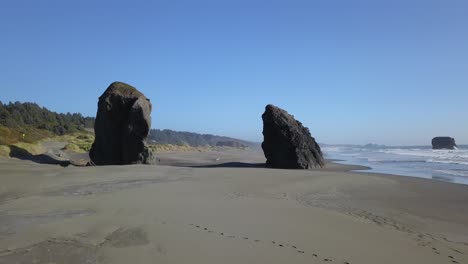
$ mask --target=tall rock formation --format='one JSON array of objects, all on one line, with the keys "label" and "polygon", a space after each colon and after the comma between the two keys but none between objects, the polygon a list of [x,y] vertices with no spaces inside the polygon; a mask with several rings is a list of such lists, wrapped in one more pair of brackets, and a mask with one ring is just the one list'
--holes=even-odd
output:
[{"label": "tall rock formation", "polygon": [[264,139],[262,146],[267,161],[266,163],[267,167],[275,168],[294,169],[309,169],[317,167],[324,167],[325,164],[320,147],[310,133],[309,129],[305,127],[291,115],[284,110],[272,105],[267,105],[264,114],[262,115],[263,123],[263,131]]},{"label": "tall rock formation", "polygon": [[432,148],[435,149],[455,149],[456,146],[455,139],[450,137],[436,137],[432,139]]},{"label": "tall rock formation", "polygon": [[152,106],[150,100],[135,88],[127,84],[120,82],[113,82],[99,98],[97,114],[95,124],[95,140],[89,154],[92,162],[97,165],[115,165],[138,164],[147,164],[151,162],[152,155],[150,150],[146,145],[146,141],[151,125],[151,114]]}]

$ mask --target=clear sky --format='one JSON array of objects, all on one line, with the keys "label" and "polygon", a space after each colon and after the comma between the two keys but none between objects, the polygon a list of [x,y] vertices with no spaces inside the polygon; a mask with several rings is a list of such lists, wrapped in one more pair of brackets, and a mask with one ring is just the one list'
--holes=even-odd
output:
[{"label": "clear sky", "polygon": [[468,143],[468,1],[456,0],[424,1],[398,0],[378,1],[327,0],[319,1],[191,0],[129,1],[1,0],[0,5],[0,98],[1,102],[18,101],[32,101],[57,112],[80,112],[94,117],[97,109],[97,99],[112,81],[127,82],[142,91],[153,103],[153,127],[224,135],[258,141],[262,140],[262,113],[266,104],[272,103],[287,110],[308,127],[319,142],[329,143],[428,144],[433,136],[443,135],[454,136],[459,143]]}]

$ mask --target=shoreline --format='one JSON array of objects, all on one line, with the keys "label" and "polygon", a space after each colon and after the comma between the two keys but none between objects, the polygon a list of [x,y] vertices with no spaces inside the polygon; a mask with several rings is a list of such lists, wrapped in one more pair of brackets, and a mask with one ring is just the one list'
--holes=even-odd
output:
[{"label": "shoreline", "polygon": [[356,164],[371,167],[370,171],[374,173],[379,173],[431,179],[459,184],[468,185],[468,164],[466,159],[468,154],[468,149],[461,149],[456,151],[446,150],[420,149],[408,147],[394,148],[382,147],[381,149],[367,148],[358,149],[354,148],[332,149],[325,153],[325,157],[340,159],[339,163],[346,164]]},{"label": "shoreline", "polygon": [[[345,160],[336,160],[332,162],[337,164],[344,165],[345,165],[361,167],[362,169],[351,170],[351,172],[362,173],[374,174],[378,175],[391,176],[406,177],[420,179],[428,180],[432,181],[439,182],[454,184],[468,186],[468,178],[465,183],[464,181],[457,182],[446,178],[436,177],[430,177],[427,175],[418,175],[402,174],[404,173],[399,174],[397,173],[383,172],[376,168],[373,168],[370,166],[355,164],[350,164],[353,162],[349,162]],[[340,162],[342,161],[343,163]]]}]

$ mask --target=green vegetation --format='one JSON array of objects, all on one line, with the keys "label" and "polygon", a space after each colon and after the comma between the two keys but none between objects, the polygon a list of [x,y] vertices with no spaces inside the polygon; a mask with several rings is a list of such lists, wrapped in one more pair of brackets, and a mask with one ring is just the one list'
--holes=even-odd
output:
[{"label": "green vegetation", "polygon": [[[33,143],[48,137],[52,135],[52,133],[48,131],[42,129],[38,129],[30,126],[16,127],[11,128],[0,125],[0,145],[10,145],[18,142],[22,142]],[[24,138],[23,136],[24,133]]]},{"label": "green vegetation", "polygon": [[94,140],[94,135],[86,129],[94,127],[94,118],[88,117],[84,117],[80,114],[72,114],[70,113],[64,114],[53,112],[34,103],[22,103],[18,102],[6,104],[0,103],[0,156],[9,156],[11,151],[16,148],[23,149],[30,154],[35,155],[42,153],[43,151],[39,142],[46,139],[52,138],[55,140],[69,142],[66,149],[78,152],[85,152],[89,150]]},{"label": "green vegetation", "polygon": [[[95,118],[85,117],[78,113],[73,114],[69,113],[64,114],[51,111],[34,103],[22,103],[18,102],[6,104],[0,103],[0,156],[9,156],[12,148],[17,147],[25,150],[33,155],[40,154],[42,150],[39,143],[40,141],[49,140],[60,141],[69,143],[65,146],[65,150],[82,153],[89,152],[94,141],[94,134],[88,131],[94,127]],[[148,141],[152,150],[156,152],[167,151],[206,151],[215,147],[218,142],[223,141],[235,141],[248,146],[254,145],[253,143],[227,137],[205,134],[167,130],[152,129],[149,134]],[[124,93],[138,92],[136,89],[123,83],[113,83],[114,89]]]},{"label": "green vegetation", "polygon": [[110,87],[111,89],[118,94],[126,97],[129,96],[145,96],[140,92],[134,87],[128,84],[121,82],[115,82],[110,85]]},{"label": "green vegetation", "polygon": [[78,113],[71,114],[71,113],[64,114],[53,112],[34,103],[22,103],[18,102],[6,104],[0,103],[0,145],[9,145],[21,142],[34,143],[45,138],[57,135],[61,135],[80,132],[85,132],[87,128],[92,128],[94,125],[94,118],[88,117],[84,117]]},{"label": "green vegetation", "polygon": [[0,145],[0,157],[8,157],[10,154],[10,147],[5,145]]},{"label": "green vegetation", "polygon": [[60,136],[53,138],[53,140],[68,142],[70,142],[63,149],[67,150],[80,153],[84,153],[89,152],[94,141],[94,134],[90,133],[74,133],[72,134]]},{"label": "green vegetation", "polygon": [[152,144],[148,147],[154,152],[171,152],[175,151],[179,152],[181,151],[185,152],[192,151],[197,151],[201,152],[210,150],[212,148],[208,146],[204,147],[196,147],[188,145],[183,145],[163,144]]},{"label": "green vegetation", "polygon": [[227,137],[207,134],[200,134],[189,132],[182,132],[165,129],[166,130],[152,129],[151,128],[150,133],[148,138],[150,143],[165,144],[179,145],[180,146],[187,145],[195,147],[205,147],[207,146],[211,147],[215,147],[218,142],[223,141],[235,141],[247,146],[251,146],[255,144],[254,143]]},{"label": "green vegetation", "polygon": [[16,143],[8,145],[0,145],[0,157],[9,157],[13,149],[19,149],[23,150],[25,154],[30,155],[35,155],[40,154],[44,152],[40,144],[34,143],[20,142],[16,142]]}]

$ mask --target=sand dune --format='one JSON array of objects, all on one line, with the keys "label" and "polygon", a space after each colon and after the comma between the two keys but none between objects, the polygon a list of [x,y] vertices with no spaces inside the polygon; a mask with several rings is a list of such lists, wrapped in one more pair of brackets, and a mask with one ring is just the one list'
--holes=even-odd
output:
[{"label": "sand dune", "polygon": [[468,186],[404,177],[347,172],[358,167],[330,164],[324,170],[300,171],[265,169],[260,166],[264,159],[258,152],[233,150],[190,153],[159,153],[158,157],[160,165],[148,166],[62,167],[12,159],[0,159],[0,263],[363,263],[468,263]]}]

